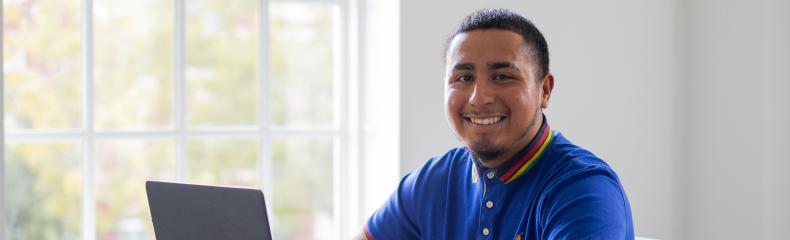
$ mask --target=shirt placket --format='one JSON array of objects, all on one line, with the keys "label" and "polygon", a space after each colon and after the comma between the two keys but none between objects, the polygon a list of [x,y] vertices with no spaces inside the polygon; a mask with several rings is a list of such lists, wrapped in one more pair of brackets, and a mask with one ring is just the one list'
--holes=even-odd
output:
[{"label": "shirt placket", "polygon": [[502,195],[499,193],[502,182],[499,182],[493,170],[489,169],[483,173],[483,184],[484,192],[480,207],[480,223],[478,231],[478,239],[493,239],[496,228],[493,221],[495,216],[498,199],[497,196]]}]

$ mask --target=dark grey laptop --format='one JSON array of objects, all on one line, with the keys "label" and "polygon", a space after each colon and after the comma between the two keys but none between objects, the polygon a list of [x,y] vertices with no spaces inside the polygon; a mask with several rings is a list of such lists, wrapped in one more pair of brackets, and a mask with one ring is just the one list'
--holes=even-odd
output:
[{"label": "dark grey laptop", "polygon": [[271,234],[263,194],[259,189],[239,188],[199,185],[151,181],[146,181],[146,189],[155,233],[157,240],[251,240],[255,239],[270,240]]}]

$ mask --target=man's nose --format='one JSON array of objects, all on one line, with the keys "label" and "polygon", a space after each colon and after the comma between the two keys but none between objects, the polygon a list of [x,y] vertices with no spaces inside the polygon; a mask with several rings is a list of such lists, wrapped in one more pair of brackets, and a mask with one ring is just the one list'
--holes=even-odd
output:
[{"label": "man's nose", "polygon": [[493,103],[495,98],[495,93],[490,84],[483,80],[479,80],[475,82],[473,91],[470,97],[469,102],[471,105],[480,106],[487,104]]}]

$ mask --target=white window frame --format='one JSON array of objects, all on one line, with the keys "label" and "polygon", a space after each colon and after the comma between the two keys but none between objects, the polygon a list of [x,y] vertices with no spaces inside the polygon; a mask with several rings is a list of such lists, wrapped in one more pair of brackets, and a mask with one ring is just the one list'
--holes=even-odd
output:
[{"label": "white window frame", "polygon": [[[0,240],[5,240],[6,232],[6,224],[5,217],[6,219],[5,207],[5,166],[5,134],[4,123],[0,125],[0,207],[0,218]],[[4,77],[5,73],[4,69],[4,53],[3,49],[4,43],[4,27],[0,27],[0,119],[4,121],[5,117],[4,112]],[[3,4],[0,4],[0,22],[5,22]]]},{"label": "white window frame", "polygon": [[[273,136],[294,136],[327,137],[333,139],[333,207],[334,239],[348,239],[357,234],[367,213],[363,213],[360,181],[364,167],[360,159],[363,134],[360,128],[360,123],[364,110],[361,106],[359,74],[360,44],[365,41],[359,35],[360,2],[356,0],[296,0],[296,2],[328,3],[336,6],[334,26],[333,92],[334,100],[334,126],[326,128],[285,128],[272,126],[270,122],[270,104],[266,96],[270,96],[268,11],[271,0],[258,0],[259,14],[259,30],[258,77],[259,89],[257,127],[252,129],[230,127],[203,129],[189,129],[185,127],[184,111],[185,81],[184,73],[185,63],[185,0],[173,0],[174,7],[173,76],[174,118],[171,130],[120,131],[97,131],[94,127],[93,52],[94,46],[93,13],[93,0],[81,0],[81,47],[82,69],[81,75],[82,100],[82,128],[73,130],[18,130],[6,131],[0,125],[0,146],[4,150],[0,159],[0,173],[4,172],[4,151],[6,137],[10,142],[30,142],[72,140],[80,142],[82,146],[82,240],[96,240],[96,197],[94,191],[95,175],[94,143],[99,139],[171,139],[175,142],[176,181],[186,181],[186,139],[198,137],[255,139],[259,141],[258,170],[271,219],[271,207],[274,201],[271,190],[272,176],[271,140]],[[0,207],[0,240],[5,239],[6,231],[4,208]],[[0,177],[0,206],[5,204],[4,177]],[[0,81],[0,110],[3,108],[3,85]],[[2,19],[2,4],[0,4],[0,19]],[[0,44],[2,44],[2,29],[0,29]],[[2,111],[0,112],[0,119],[4,119]],[[1,82],[5,74],[0,74]],[[0,68],[3,63],[0,57]]]}]

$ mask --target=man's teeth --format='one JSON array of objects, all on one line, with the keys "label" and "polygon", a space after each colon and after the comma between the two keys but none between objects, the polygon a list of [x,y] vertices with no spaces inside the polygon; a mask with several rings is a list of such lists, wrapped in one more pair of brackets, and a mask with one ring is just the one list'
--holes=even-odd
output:
[{"label": "man's teeth", "polygon": [[496,116],[498,117],[482,118],[470,118],[470,121],[476,124],[487,125],[493,124],[498,122],[502,120],[504,118],[501,116]]}]

